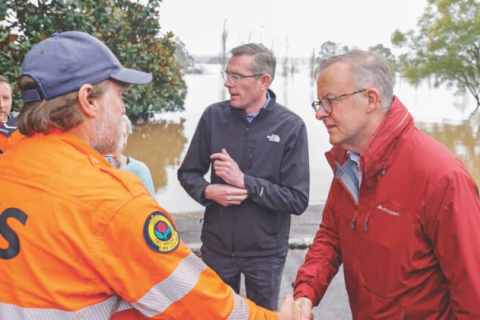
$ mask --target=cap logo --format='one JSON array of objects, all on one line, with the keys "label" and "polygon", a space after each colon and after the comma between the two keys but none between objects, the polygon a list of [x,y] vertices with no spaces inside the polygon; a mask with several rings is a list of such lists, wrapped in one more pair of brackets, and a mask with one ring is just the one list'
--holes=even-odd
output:
[{"label": "cap logo", "polygon": [[170,219],[164,212],[156,211],[147,217],[144,227],[143,233],[146,242],[149,247],[156,252],[161,253],[169,253],[175,250],[179,246],[180,238],[178,232]]}]

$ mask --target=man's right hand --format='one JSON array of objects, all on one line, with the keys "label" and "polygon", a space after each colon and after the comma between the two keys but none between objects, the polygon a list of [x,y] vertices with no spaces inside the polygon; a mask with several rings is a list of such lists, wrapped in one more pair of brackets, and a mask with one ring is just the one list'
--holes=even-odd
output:
[{"label": "man's right hand", "polygon": [[241,202],[247,198],[248,194],[246,189],[239,188],[228,185],[218,184],[209,184],[205,189],[204,194],[206,199],[212,200],[223,206],[237,205],[241,204]]},{"label": "man's right hand", "polygon": [[301,312],[300,308],[295,302],[292,295],[290,294],[285,296],[285,298],[282,304],[278,313],[279,319],[280,320],[303,320],[301,317]]},{"label": "man's right hand", "polygon": [[312,313],[313,304],[310,299],[309,299],[305,297],[303,297],[296,299],[295,302],[301,309],[301,319],[304,320],[313,320],[314,318],[313,314]]}]

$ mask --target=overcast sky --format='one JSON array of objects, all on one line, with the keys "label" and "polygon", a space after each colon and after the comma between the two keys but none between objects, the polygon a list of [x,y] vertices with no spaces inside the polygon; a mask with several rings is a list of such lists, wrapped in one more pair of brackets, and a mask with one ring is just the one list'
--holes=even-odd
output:
[{"label": "overcast sky", "polygon": [[397,29],[404,31],[414,29],[427,4],[427,0],[234,0],[162,0],[160,21],[163,32],[171,31],[183,41],[191,54],[218,54],[221,50],[221,36],[225,19],[227,21],[228,37],[227,50],[247,42],[261,42],[274,50],[277,55],[284,55],[288,44],[288,56],[310,56],[314,47],[316,51],[326,41],[333,41],[351,47],[357,47],[363,49],[381,43],[387,47],[391,47],[390,36]]}]

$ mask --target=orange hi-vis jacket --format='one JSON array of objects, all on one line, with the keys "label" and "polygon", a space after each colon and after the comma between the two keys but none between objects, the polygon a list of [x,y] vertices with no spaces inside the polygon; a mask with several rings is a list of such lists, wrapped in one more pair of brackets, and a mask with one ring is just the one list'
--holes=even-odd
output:
[{"label": "orange hi-vis jacket", "polygon": [[158,319],[278,319],[277,315],[237,295],[209,268],[185,246],[170,215],[160,207],[134,175],[114,168],[98,153],[72,134],[56,131],[48,135],[40,134],[24,138],[11,147],[0,159],[0,319],[137,319],[147,317]]},{"label": "orange hi-vis jacket", "polygon": [[7,121],[3,122],[0,121],[0,155],[7,151],[8,148],[22,138],[24,137],[18,130],[16,124],[16,118],[9,114]]}]

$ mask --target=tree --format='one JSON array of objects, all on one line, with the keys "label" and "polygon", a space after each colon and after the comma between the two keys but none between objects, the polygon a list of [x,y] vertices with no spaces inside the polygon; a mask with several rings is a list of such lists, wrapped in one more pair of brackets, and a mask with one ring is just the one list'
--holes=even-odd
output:
[{"label": "tree", "polygon": [[186,48],[186,46],[180,38],[176,37],[175,36],[174,40],[176,48],[175,55],[175,59],[176,59],[183,69],[194,66],[194,59],[190,54]]},{"label": "tree", "polygon": [[315,72],[317,65],[316,61],[316,57],[315,48],[312,49],[312,54],[311,54],[309,62],[310,74],[311,80],[313,80],[315,76]]},{"label": "tree", "polygon": [[394,74],[397,72],[398,68],[397,61],[390,48],[386,47],[382,44],[378,44],[370,47],[369,46],[368,51],[375,53],[383,57],[388,61],[390,65],[391,73]]},{"label": "tree", "polygon": [[221,37],[221,45],[222,49],[220,58],[220,62],[222,70],[225,70],[227,63],[227,48],[228,32],[229,34],[227,27],[227,20],[224,21],[222,36]]},{"label": "tree", "polygon": [[344,53],[348,51],[350,51],[349,50],[348,46],[343,46],[339,43],[337,43],[330,41],[325,41],[321,46],[318,55],[317,61],[327,58],[331,56]]},{"label": "tree", "polygon": [[436,87],[443,84],[450,88],[456,88],[458,95],[467,91],[475,98],[477,105],[474,113],[479,109],[480,103],[480,37],[480,3],[476,0],[428,0],[427,8],[417,23],[418,31],[411,30],[405,33],[396,30],[392,35],[392,42],[395,46],[409,50],[399,56],[399,61],[403,76],[413,84],[418,84],[421,80],[433,78]]},{"label": "tree", "polygon": [[[174,35],[170,32],[165,35],[160,35],[159,12],[161,0],[39,0],[35,1],[25,0],[1,0],[0,5],[0,69],[12,81],[19,77],[21,64],[25,55],[33,45],[46,38],[55,32],[74,30],[86,32],[96,37],[105,43],[126,67],[148,71],[153,74],[154,80],[149,86],[134,86],[125,96],[128,114],[134,119],[142,118],[146,119],[156,112],[182,110],[187,89],[181,75],[181,67],[174,57],[176,47],[172,39]],[[20,100],[16,91],[16,102]]]},{"label": "tree", "polygon": [[283,60],[283,71],[282,75],[285,77],[287,77],[288,73],[289,53],[288,55],[289,44],[288,39],[288,35],[286,35],[285,42],[285,55],[282,60]]}]

